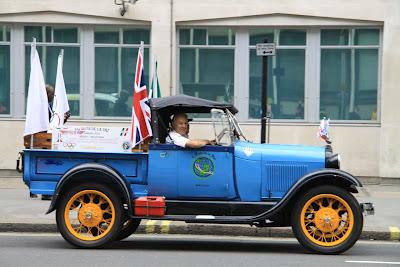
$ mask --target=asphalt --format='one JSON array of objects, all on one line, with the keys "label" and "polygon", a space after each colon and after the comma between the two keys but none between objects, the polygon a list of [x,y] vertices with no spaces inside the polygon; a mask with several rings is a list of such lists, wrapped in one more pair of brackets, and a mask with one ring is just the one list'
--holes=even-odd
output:
[{"label": "asphalt", "polygon": [[[30,198],[28,188],[23,183],[21,177],[0,177],[0,232],[57,232],[57,228],[55,222],[55,213],[45,214],[51,201],[43,201],[40,197],[36,198]],[[363,187],[361,192],[355,195],[360,202],[370,202],[374,203],[375,209],[375,215],[364,217],[364,226],[361,239],[372,240],[395,240],[400,241],[400,183],[392,184],[368,184]],[[212,224],[189,224],[181,222],[143,220],[136,233],[145,234],[183,234],[206,235],[244,236],[267,237],[294,237],[290,228],[260,228],[244,225]]]}]

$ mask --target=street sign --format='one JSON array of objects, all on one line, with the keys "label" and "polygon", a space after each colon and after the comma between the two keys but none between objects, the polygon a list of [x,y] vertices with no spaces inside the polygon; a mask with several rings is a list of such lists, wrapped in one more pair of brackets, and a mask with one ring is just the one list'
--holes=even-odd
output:
[{"label": "street sign", "polygon": [[276,51],[275,47],[275,43],[258,43],[260,44],[256,44],[256,52],[257,56],[271,56],[275,55],[275,51]]}]

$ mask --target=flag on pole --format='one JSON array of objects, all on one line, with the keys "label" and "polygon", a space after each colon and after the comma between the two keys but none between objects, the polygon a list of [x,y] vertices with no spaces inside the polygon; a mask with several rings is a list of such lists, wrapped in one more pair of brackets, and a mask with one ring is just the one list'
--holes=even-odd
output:
[{"label": "flag on pole", "polygon": [[69,111],[69,106],[65,86],[63,75],[63,61],[64,51],[62,48],[58,57],[58,61],[56,78],[55,87],[55,92],[52,109],[52,117],[50,121],[50,129],[59,128],[63,127],[64,121],[64,117],[65,113]]},{"label": "flag on pole", "polygon": [[330,143],[329,136],[329,129],[330,119],[326,120],[327,119],[323,118],[320,123],[319,130],[318,128],[317,136],[324,140],[328,143]]},{"label": "flag on pole", "polygon": [[157,70],[157,65],[158,63],[156,59],[155,62],[153,74],[151,85],[150,87],[149,98],[156,98],[161,97],[160,87],[159,84]]},{"label": "flag on pole", "polygon": [[24,136],[48,130],[49,125],[48,102],[44,79],[40,61],[39,55],[36,49],[36,39],[34,38],[31,47],[31,55],[30,59],[31,65],[29,82],[27,102],[25,127],[24,132]]},{"label": "flag on pole", "polygon": [[148,98],[147,95],[147,90],[144,78],[144,66],[143,62],[144,58],[144,46],[142,41],[139,48],[136,66],[132,108],[131,133],[131,141],[133,146],[135,146],[144,140],[152,135],[152,131],[150,122],[151,118],[150,108],[147,103]]}]

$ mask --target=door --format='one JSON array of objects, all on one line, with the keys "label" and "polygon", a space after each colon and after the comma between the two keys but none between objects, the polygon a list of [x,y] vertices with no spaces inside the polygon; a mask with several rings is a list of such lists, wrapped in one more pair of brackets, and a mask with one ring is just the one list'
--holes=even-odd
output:
[{"label": "door", "polygon": [[236,197],[233,176],[233,147],[207,146],[200,149],[183,149],[179,151],[178,158],[178,195],[180,199],[228,199]]}]

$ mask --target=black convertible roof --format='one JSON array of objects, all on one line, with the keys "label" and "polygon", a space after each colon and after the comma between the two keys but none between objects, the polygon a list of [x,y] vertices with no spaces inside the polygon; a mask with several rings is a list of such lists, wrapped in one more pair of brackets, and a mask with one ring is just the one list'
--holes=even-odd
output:
[{"label": "black convertible roof", "polygon": [[205,113],[210,112],[210,110],[214,108],[219,109],[227,109],[235,115],[238,111],[232,104],[226,103],[222,103],[218,102],[190,96],[182,94],[178,95],[159,98],[153,98],[149,100],[150,107],[153,111],[160,110],[168,110],[168,113],[173,113],[178,110],[183,112],[200,113]]}]

